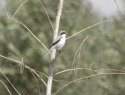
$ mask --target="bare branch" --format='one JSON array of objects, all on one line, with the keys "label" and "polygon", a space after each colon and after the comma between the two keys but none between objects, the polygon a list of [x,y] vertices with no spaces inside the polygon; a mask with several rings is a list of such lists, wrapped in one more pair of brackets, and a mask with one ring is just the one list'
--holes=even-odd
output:
[{"label": "bare branch", "polygon": [[114,0],[115,3],[120,14],[122,14],[122,12],[121,12],[117,2],[118,1]]},{"label": "bare branch", "polygon": [[40,88],[39,83],[37,78],[32,71],[30,71],[33,76],[35,79],[38,86],[39,95],[40,95]]},{"label": "bare branch", "polygon": [[1,73],[10,84],[17,93],[18,95],[22,95],[20,93],[14,86],[11,82],[7,77],[6,75]]},{"label": "bare branch", "polygon": [[41,0],[39,0],[39,1],[45,12],[49,21],[53,31],[54,33],[54,28],[49,16],[47,11]]},{"label": "bare branch", "polygon": [[[72,68],[74,69],[69,69],[63,70],[59,72],[55,73],[55,75],[61,74],[69,71],[80,70],[85,70],[83,69],[87,70],[91,70],[92,69],[85,68]],[[94,70],[92,70],[92,71],[93,71]]]},{"label": "bare branch", "polygon": [[17,9],[14,13],[12,17],[12,20],[14,18],[17,13],[20,9],[28,0],[25,0]]},{"label": "bare branch", "polygon": [[54,41],[56,39],[58,34],[60,21],[62,11],[63,5],[63,1],[65,0],[59,0],[58,8],[57,13],[55,25],[54,37]]},{"label": "bare branch", "polygon": [[39,79],[40,77],[40,80],[45,84],[43,85],[47,86],[46,82],[39,76],[40,75],[36,73],[33,69],[29,68],[28,69],[34,73]]},{"label": "bare branch", "polygon": [[8,60],[18,63],[21,65],[23,64],[19,61],[12,59],[8,57],[6,57],[2,55],[0,55],[0,57],[1,57]]},{"label": "bare branch", "polygon": [[4,86],[7,90],[9,94],[9,95],[13,95],[12,94],[6,84],[1,80],[0,81]]},{"label": "bare branch", "polygon": [[23,56],[21,62],[23,65],[21,65],[20,69],[21,75],[23,73],[25,66],[24,65],[24,61]]},{"label": "bare branch", "polygon": [[26,25],[19,21],[15,19],[13,19],[14,21],[21,25],[28,30],[31,35],[44,47],[48,52],[49,50],[48,49],[43,43],[39,38],[38,40],[38,36],[37,38],[33,33]]},{"label": "bare branch", "polygon": [[4,8],[7,18],[10,19],[10,17],[6,9],[7,8]]},{"label": "bare branch", "polygon": [[[72,64],[72,68],[76,68],[77,67],[74,67],[78,65],[76,64],[75,63],[77,55],[78,52],[80,57],[80,52],[82,47],[84,43],[88,37],[87,35],[87,37],[83,39],[82,43],[80,45],[77,49],[74,56]],[[75,79],[77,74],[77,69],[76,69],[75,74]]]},{"label": "bare branch", "polygon": [[125,75],[125,73],[99,73],[95,74],[84,77],[76,79],[68,83],[63,86],[52,95],[55,95],[61,91],[63,89],[69,85],[75,82],[87,79],[91,78],[102,75]]},{"label": "bare branch", "polygon": [[[46,91],[46,95],[51,95],[52,86],[53,78],[53,67],[55,60],[56,55],[56,51],[57,50],[53,49],[51,55],[51,60],[49,64],[49,70],[48,79]],[[57,13],[55,25],[54,35],[53,40],[54,42],[57,37],[59,29],[60,19],[62,11],[63,3],[64,0],[59,0],[59,3]]]},{"label": "bare branch", "polygon": [[123,70],[111,69],[106,69],[103,68],[99,69],[94,69],[96,70],[92,69],[93,70],[97,72],[98,72],[102,71],[100,72],[104,71],[102,72],[109,71],[120,72],[124,72],[125,74],[125,71]]},{"label": "bare branch", "polygon": [[92,66],[96,63],[91,63],[93,64],[90,64],[89,68],[92,69]]},{"label": "bare branch", "polygon": [[76,68],[72,69],[69,69],[63,70],[59,72],[55,73],[55,75],[57,75],[67,72],[77,70],[87,70],[92,71],[97,73],[98,72],[103,72],[101,71],[106,72],[107,71],[120,72],[125,73],[125,71],[123,70],[111,69],[106,69],[102,68],[98,69],[86,68]]},{"label": "bare branch", "polygon": [[2,55],[0,55],[0,57],[1,57],[8,60],[12,61],[16,63],[19,63],[21,65],[25,65],[23,66],[33,72],[36,76],[40,78],[40,79],[44,84],[46,87],[46,82],[38,75],[40,74],[36,74],[38,73],[33,69],[28,66],[23,64],[22,62],[12,59],[8,57],[6,57]]},{"label": "bare branch", "polygon": [[109,19],[107,20],[106,20],[99,22],[87,27],[88,28],[85,28],[81,30],[67,38],[67,40],[81,33],[82,32],[83,32],[91,28],[101,24],[107,22],[111,20]]},{"label": "bare branch", "polygon": [[76,57],[78,52],[82,51],[81,50],[81,48],[86,40],[88,39],[88,35],[87,37],[83,39],[82,43],[80,45],[77,49],[74,56],[72,64],[72,68],[74,66]]}]

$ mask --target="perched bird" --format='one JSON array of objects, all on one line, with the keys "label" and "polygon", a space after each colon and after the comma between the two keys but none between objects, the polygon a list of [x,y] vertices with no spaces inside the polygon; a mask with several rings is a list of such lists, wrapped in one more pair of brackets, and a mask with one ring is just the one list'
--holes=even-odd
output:
[{"label": "perched bird", "polygon": [[66,32],[65,31],[61,31],[58,35],[54,42],[53,42],[51,47],[49,51],[51,52],[53,49],[62,50],[65,44],[66,40]]}]

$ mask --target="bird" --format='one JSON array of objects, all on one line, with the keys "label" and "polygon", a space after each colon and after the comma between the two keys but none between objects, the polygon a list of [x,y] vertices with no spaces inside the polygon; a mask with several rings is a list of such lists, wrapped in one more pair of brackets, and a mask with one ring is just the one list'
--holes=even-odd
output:
[{"label": "bird", "polygon": [[66,41],[66,32],[65,31],[61,31],[58,35],[54,42],[53,42],[51,47],[49,51],[51,52],[53,49],[62,50],[65,45]]}]

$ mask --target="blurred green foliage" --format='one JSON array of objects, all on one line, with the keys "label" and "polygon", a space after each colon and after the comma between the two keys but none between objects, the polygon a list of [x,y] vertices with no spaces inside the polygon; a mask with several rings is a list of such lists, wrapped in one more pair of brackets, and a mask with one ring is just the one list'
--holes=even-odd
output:
[{"label": "blurred green foliage", "polygon": [[[62,74],[56,75],[54,77],[52,92],[54,93],[64,85],[69,82],[75,79],[87,76],[98,73],[104,72],[111,73],[117,71],[109,70],[99,70],[102,69],[109,69],[124,70],[125,66],[125,60],[124,62],[125,56],[125,34],[124,30],[125,26],[124,21],[125,17],[124,14],[118,14],[117,18],[112,16],[110,21],[99,25],[81,33],[78,35],[68,40],[63,52],[58,57],[55,63],[54,70],[55,73],[64,70],[75,67],[80,68],[85,68],[87,69],[71,71]],[[8,0],[6,7],[6,13],[3,9],[3,15],[0,16],[0,54],[20,61],[23,56],[24,64],[25,64],[34,69],[40,72],[40,76],[47,82],[47,78],[42,74],[48,74],[48,64],[49,60],[45,56],[47,52],[45,49],[23,26],[11,19],[10,19],[18,8],[24,1],[22,0]],[[80,81],[75,82],[69,85],[60,91],[57,95],[118,95],[125,95],[125,85],[124,78],[125,80],[125,75],[117,75],[109,74],[107,75],[100,75],[93,77]],[[64,0],[63,12],[61,17],[60,30],[66,30],[69,36],[93,24],[108,18],[99,17],[98,13],[92,11],[91,3],[86,1],[78,0]],[[11,61],[0,58],[0,78],[9,88],[13,95],[18,95],[9,83],[2,74],[5,74],[16,88],[22,95],[45,95],[46,88],[39,78],[36,81],[36,78],[29,70],[25,68],[22,75],[20,71],[21,66]],[[40,3],[39,0],[30,0],[25,4],[23,5],[17,13],[14,18],[22,22],[49,48],[53,38],[53,31],[47,17],[45,12]],[[53,24],[55,23],[56,12],[57,8],[58,0],[41,0],[47,11]],[[4,86],[0,82],[0,95],[8,95],[8,93]],[[81,48],[77,53],[76,52],[86,36],[88,36],[88,39],[84,43]],[[100,69],[96,72],[91,70],[86,70],[90,68],[92,63],[92,69]],[[75,61],[73,61],[75,54],[76,54]]]}]

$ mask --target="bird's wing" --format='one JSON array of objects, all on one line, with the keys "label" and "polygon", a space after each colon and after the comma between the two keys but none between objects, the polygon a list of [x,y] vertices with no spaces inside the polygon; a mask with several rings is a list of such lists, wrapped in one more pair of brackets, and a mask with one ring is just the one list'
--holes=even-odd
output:
[{"label": "bird's wing", "polygon": [[53,46],[59,42],[61,38],[61,36],[58,36],[54,42],[52,43],[52,47]]}]

